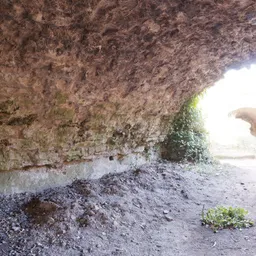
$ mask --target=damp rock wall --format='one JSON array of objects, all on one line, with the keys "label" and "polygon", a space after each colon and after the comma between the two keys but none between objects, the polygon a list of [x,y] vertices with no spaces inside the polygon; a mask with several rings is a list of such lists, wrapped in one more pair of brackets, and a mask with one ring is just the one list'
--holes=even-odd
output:
[{"label": "damp rock wall", "polygon": [[256,5],[254,0],[237,1],[233,0],[119,0],[1,0],[0,9],[0,170],[26,169],[32,167],[51,166],[78,161],[91,161],[98,156],[122,157],[132,152],[145,151],[164,139],[170,127],[172,118],[186,99],[217,81],[229,67],[238,67],[243,64],[254,60],[256,52]]}]

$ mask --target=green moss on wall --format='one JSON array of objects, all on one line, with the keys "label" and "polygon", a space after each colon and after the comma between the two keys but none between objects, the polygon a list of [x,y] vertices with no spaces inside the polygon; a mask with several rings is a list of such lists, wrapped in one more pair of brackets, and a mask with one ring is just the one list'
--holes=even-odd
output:
[{"label": "green moss on wall", "polygon": [[55,95],[56,103],[58,104],[62,104],[66,103],[66,102],[68,99],[68,95],[63,93],[59,91],[58,92],[57,91]]},{"label": "green moss on wall", "polygon": [[72,120],[75,114],[75,111],[72,109],[65,108],[61,107],[57,107],[57,106],[53,108],[52,109],[49,114],[49,118],[54,119],[52,120],[56,120],[71,121]]}]

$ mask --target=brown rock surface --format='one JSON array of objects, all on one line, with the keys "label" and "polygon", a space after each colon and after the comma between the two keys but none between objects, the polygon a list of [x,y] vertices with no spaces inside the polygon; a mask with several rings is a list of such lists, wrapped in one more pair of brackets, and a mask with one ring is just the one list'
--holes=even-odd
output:
[{"label": "brown rock surface", "polygon": [[256,5],[254,0],[216,0],[212,1],[204,0],[183,1],[179,0],[101,0],[37,0],[1,0],[0,9],[0,170],[8,170],[31,166],[50,165],[67,161],[84,160],[98,154],[110,154],[134,149],[138,147],[151,145],[163,139],[168,129],[170,119],[187,97],[212,84],[221,77],[226,68],[254,59],[256,51]]},{"label": "brown rock surface", "polygon": [[241,119],[246,122],[247,122],[251,125],[250,130],[251,134],[254,136],[256,136],[256,108],[239,108],[229,113],[229,116],[234,116],[236,118]]}]

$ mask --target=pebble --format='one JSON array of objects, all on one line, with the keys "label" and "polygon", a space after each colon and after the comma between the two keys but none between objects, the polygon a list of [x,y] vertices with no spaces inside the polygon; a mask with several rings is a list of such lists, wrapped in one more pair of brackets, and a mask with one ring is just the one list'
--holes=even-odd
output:
[{"label": "pebble", "polygon": [[170,222],[171,221],[173,221],[173,217],[168,215],[167,216],[166,214],[165,219]]},{"label": "pebble", "polygon": [[165,210],[164,209],[163,214],[168,214],[169,212],[169,210]]},{"label": "pebble", "polygon": [[20,229],[20,227],[18,226],[13,225],[12,228],[15,232],[19,231]]},{"label": "pebble", "polygon": [[146,228],[146,224],[144,223],[143,223],[139,226],[144,230]]},{"label": "pebble", "polygon": [[186,194],[185,190],[181,190],[181,193],[185,199],[188,199],[189,198],[187,192]]},{"label": "pebble", "polygon": [[96,205],[94,206],[94,210],[98,211],[99,209],[100,211],[100,207]]}]

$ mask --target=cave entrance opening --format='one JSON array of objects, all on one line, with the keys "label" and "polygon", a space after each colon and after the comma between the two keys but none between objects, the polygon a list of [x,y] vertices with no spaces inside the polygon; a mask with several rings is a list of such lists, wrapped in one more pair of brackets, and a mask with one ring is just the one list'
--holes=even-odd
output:
[{"label": "cave entrance opening", "polygon": [[200,103],[200,105],[205,121],[205,127],[209,134],[210,146],[210,150],[215,157],[224,158],[255,158],[256,154],[256,138],[250,132],[250,124],[242,120],[229,115],[229,113],[237,109],[247,107],[256,108],[256,64],[250,64],[252,65],[236,70],[232,69],[225,73],[224,77],[220,80],[212,87],[206,90],[205,94]]}]

